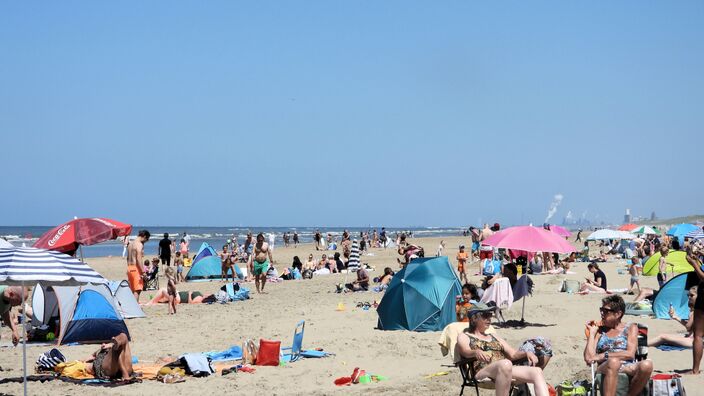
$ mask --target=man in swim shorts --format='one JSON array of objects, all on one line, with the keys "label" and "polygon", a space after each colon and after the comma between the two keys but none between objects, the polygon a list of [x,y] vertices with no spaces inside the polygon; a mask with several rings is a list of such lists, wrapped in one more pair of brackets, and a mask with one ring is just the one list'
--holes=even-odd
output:
[{"label": "man in swim shorts", "polygon": [[140,294],[144,286],[144,276],[146,271],[143,265],[144,245],[150,238],[150,232],[146,230],[141,230],[138,235],[137,238],[131,241],[128,248],[127,263],[127,278],[130,288],[138,303]]},{"label": "man in swim shorts", "polygon": [[132,362],[132,357],[127,334],[122,333],[112,338],[110,342],[102,345],[100,349],[93,354],[85,363],[93,363],[86,365],[86,372],[93,375],[99,379],[119,379],[126,380],[130,379],[133,373]]},{"label": "man in swim shorts", "polygon": [[266,280],[266,274],[269,267],[273,262],[272,254],[268,244],[266,242],[263,234],[259,233],[256,238],[256,242],[253,253],[250,257],[248,266],[250,271],[254,276],[257,293],[263,293]]}]

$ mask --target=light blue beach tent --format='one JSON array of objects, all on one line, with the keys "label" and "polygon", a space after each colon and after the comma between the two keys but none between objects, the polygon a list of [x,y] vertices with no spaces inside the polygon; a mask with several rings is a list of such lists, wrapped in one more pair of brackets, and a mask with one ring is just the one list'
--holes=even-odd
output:
[{"label": "light blue beach tent", "polygon": [[413,260],[394,276],[377,309],[378,317],[378,329],[385,330],[440,331],[447,325],[456,321],[455,302],[455,296],[461,295],[461,284],[446,256],[430,258],[419,258]]},{"label": "light blue beach tent", "polygon": [[[221,260],[215,249],[210,246],[209,244],[204,242],[201,246],[186,277],[186,281],[222,280],[222,265]],[[236,272],[239,272],[237,267],[235,264]],[[230,270],[227,275],[231,274]],[[235,275],[239,277],[239,273]]]},{"label": "light blue beach tent", "polygon": [[685,223],[681,223],[674,226],[667,231],[666,235],[677,237],[681,245],[685,244],[684,243],[684,238],[687,233],[700,229],[696,225],[692,224]]},{"label": "light blue beach tent", "polygon": [[690,314],[688,303],[688,289],[699,284],[698,276],[694,271],[677,275],[666,282],[661,288],[657,294],[653,302],[653,310],[657,319],[671,319],[669,313],[670,306],[672,306],[678,316],[683,319],[688,319]]}]

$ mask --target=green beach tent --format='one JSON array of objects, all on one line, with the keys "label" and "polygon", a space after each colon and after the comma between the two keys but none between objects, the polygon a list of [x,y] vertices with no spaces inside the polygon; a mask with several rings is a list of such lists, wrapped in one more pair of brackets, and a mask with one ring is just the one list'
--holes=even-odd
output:
[{"label": "green beach tent", "polygon": [[[670,274],[673,272],[677,274],[695,271],[694,270],[691,265],[686,261],[686,253],[682,251],[670,251],[666,259],[668,263],[674,265],[674,268],[667,264],[667,273]],[[643,275],[648,276],[656,276],[658,272],[658,263],[662,254],[658,252],[649,258],[644,265],[643,270]]]}]

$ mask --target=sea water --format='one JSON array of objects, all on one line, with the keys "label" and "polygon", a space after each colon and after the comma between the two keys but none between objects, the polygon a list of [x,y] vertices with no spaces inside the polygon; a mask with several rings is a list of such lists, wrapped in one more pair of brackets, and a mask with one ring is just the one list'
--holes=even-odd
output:
[{"label": "sea water", "polygon": [[[293,231],[298,233],[300,243],[311,243],[316,230],[320,230],[324,238],[329,232],[339,241],[340,237],[346,228],[353,238],[359,238],[361,232],[370,232],[370,238],[374,228],[368,227],[221,227],[163,226],[133,226],[132,235],[136,235],[139,230],[145,229],[150,231],[152,237],[145,247],[145,255],[153,256],[158,254],[158,243],[163,237],[163,233],[168,233],[171,239],[178,243],[184,232],[191,236],[189,250],[193,252],[197,251],[202,242],[206,242],[218,250],[236,234],[239,244],[243,243],[247,233],[251,232],[255,235],[260,232],[264,233],[268,237],[267,233],[274,233],[276,237],[275,246],[283,246],[282,235],[287,231],[290,236],[290,243],[293,243]],[[0,226],[0,235],[16,246],[31,246],[46,232],[55,226]],[[414,237],[428,237],[461,236],[463,228],[459,227],[410,227],[400,228],[386,227],[387,236],[392,239],[397,233],[411,231]],[[93,257],[120,256],[123,251],[122,241],[107,241],[96,245],[83,247],[83,257]],[[380,227],[375,229],[380,233]]]}]

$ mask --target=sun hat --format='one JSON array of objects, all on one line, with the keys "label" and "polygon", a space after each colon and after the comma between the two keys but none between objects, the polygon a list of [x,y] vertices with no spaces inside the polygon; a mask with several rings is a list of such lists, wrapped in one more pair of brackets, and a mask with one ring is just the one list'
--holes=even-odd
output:
[{"label": "sun hat", "polygon": [[476,314],[487,312],[493,312],[495,309],[495,307],[491,307],[483,303],[475,303],[467,312],[467,316],[470,317]]}]

